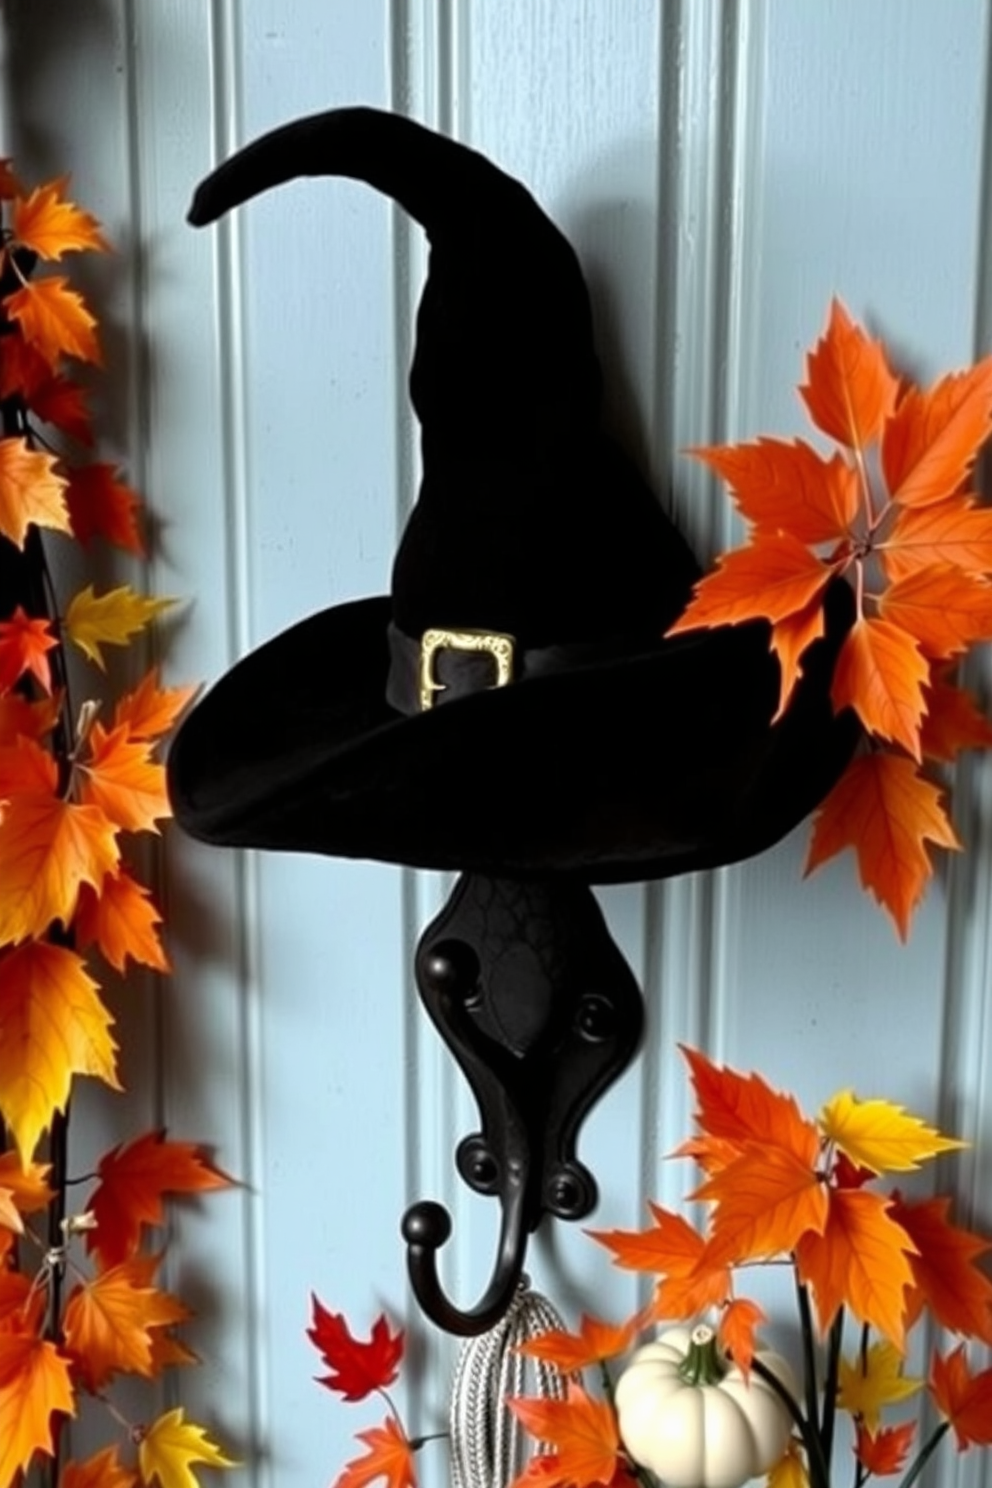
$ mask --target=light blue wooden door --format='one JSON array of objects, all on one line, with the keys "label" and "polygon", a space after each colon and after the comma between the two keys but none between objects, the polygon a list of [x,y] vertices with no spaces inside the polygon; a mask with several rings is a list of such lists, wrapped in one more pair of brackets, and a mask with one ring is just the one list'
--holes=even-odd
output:
[{"label": "light blue wooden door", "polygon": [[[38,179],[72,170],[75,194],[103,219],[120,252],[89,272],[93,299],[114,324],[111,438],[158,516],[159,538],[149,579],[187,602],[163,649],[169,680],[214,679],[239,655],[311,610],[388,588],[391,554],[416,487],[416,438],[404,386],[425,248],[393,207],[351,182],[302,182],[270,194],[210,231],[195,233],[183,220],[194,182],[241,142],[290,116],[357,101],[405,111],[478,147],[530,186],[579,251],[593,295],[610,414],[705,557],[733,534],[725,496],[682,452],[688,445],[803,429],[795,388],[834,293],[890,343],[905,367],[925,380],[992,347],[988,102],[990,37],[988,0],[554,0],[295,0],[7,0],[4,90],[6,147]],[[440,1197],[455,1215],[444,1284],[466,1306],[482,1291],[495,1252],[496,1216],[455,1182],[451,1150],[473,1121],[472,1103],[412,995],[411,948],[446,887],[433,877],[362,863],[211,852],[169,834],[161,878],[176,974],[161,988],[118,991],[127,1100],[80,1095],[75,1121],[79,1153],[99,1150],[151,1121],[211,1143],[243,1186],[176,1221],[172,1282],[201,1314],[191,1337],[206,1364],[178,1381],[179,1397],[246,1462],[241,1480],[297,1488],[331,1481],[376,1413],[340,1404],[312,1382],[320,1364],[304,1337],[311,1290],[366,1329],[380,1307],[410,1324],[417,1364],[403,1398],[412,1431],[439,1429],[453,1349],[410,1310],[397,1218],[414,1198]],[[591,1118],[581,1149],[602,1183],[597,1225],[637,1226],[649,1197],[676,1204],[690,1178],[662,1156],[686,1134],[690,1104],[676,1043],[686,1040],[797,1093],[810,1110],[841,1085],[904,1102],[973,1142],[953,1171],[965,1220],[992,1226],[992,1018],[989,991],[992,774],[986,760],[958,772],[954,814],[969,851],[939,872],[905,946],[859,889],[847,859],[803,882],[804,830],[756,861],[711,875],[603,893],[605,913],[646,989],[650,1030],[642,1059]],[[639,1294],[583,1235],[560,1228],[535,1243],[530,1271],[566,1310],[622,1314]],[[989,1488],[990,1466],[946,1450],[933,1483]],[[443,1447],[433,1447],[423,1482],[444,1482]]]}]

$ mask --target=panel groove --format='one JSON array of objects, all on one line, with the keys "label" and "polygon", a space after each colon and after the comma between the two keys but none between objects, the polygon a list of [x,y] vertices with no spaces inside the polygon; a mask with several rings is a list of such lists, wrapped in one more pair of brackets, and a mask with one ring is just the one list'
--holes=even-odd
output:
[{"label": "panel groove", "polygon": [[[660,35],[658,200],[660,224],[657,265],[654,465],[664,473],[674,469],[672,513],[704,561],[732,539],[727,499],[702,467],[675,453],[687,445],[726,440],[737,429],[747,380],[743,359],[747,337],[745,245],[750,252],[748,202],[755,185],[761,102],[761,29],[750,6],[689,4],[664,6]],[[702,1046],[718,1057],[727,1050],[733,993],[730,957],[737,942],[738,880],[734,870],[718,871],[648,887],[646,930],[647,993],[652,1023],[652,1046],[644,1083],[643,1116],[648,1140],[642,1169],[646,1186],[659,1189],[658,1140],[663,1151],[688,1130],[690,1110],[685,1069],[675,1050],[680,1041]],[[659,1170],[662,1202],[678,1202],[683,1176],[664,1163]]]},{"label": "panel groove", "polygon": [[[245,1383],[247,1399],[245,1456],[255,1488],[262,1488],[272,1480],[272,1456],[265,1446],[273,1439],[268,1383],[265,1205],[257,1196],[264,1192],[265,1156],[265,1093],[262,1078],[262,1012],[257,994],[262,922],[257,856],[253,853],[237,854],[233,879],[234,908],[233,973],[236,985],[240,1122],[239,1175],[250,1198],[244,1203],[241,1239],[245,1280]],[[244,278],[240,213],[230,213],[217,224],[215,253],[218,378],[220,393],[220,462],[227,527],[226,576],[229,660],[233,662],[256,644],[251,609],[251,558]],[[209,32],[213,160],[225,159],[243,143],[240,16],[237,0],[211,0]]]}]

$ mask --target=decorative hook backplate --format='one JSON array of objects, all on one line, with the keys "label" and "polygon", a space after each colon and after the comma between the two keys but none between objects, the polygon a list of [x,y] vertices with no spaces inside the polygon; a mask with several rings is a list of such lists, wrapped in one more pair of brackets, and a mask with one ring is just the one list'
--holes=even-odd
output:
[{"label": "decorative hook backplate", "polygon": [[477,1193],[498,1196],[503,1211],[495,1274],[480,1302],[468,1312],[458,1309],[443,1295],[435,1255],[451,1234],[448,1211],[430,1200],[413,1205],[402,1220],[411,1282],[422,1309],[439,1326],[455,1334],[476,1335],[493,1326],[509,1307],[522,1271],[528,1237],[547,1212],[560,1219],[581,1220],[596,1206],[597,1190],[593,1176],[576,1156],[577,1133],[588,1110],[634,1058],[643,1028],[643,1003],[637,983],[609,933],[597,902],[587,886],[565,882],[528,883],[469,873],[460,877],[446,905],[420,938],[414,965],[418,989],[430,1017],[469,1080],[479,1108],[482,1128],[460,1142],[455,1159],[461,1176]]}]

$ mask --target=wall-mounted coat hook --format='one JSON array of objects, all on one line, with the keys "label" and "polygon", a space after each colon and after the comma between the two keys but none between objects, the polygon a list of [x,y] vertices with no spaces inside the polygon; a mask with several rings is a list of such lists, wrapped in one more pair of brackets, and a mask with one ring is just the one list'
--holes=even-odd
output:
[{"label": "wall-mounted coat hook", "polygon": [[420,938],[415,961],[417,988],[430,1017],[466,1074],[480,1109],[481,1129],[460,1142],[455,1160],[461,1176],[477,1193],[499,1197],[502,1216],[495,1271],[482,1299],[470,1310],[459,1309],[443,1294],[435,1257],[452,1232],[450,1218],[441,1205],[426,1200],[411,1207],[402,1220],[411,1282],[421,1308],[436,1324],[454,1334],[475,1335],[493,1326],[508,1308],[522,1271],[528,1238],[546,1213],[568,1221],[584,1218],[596,1204],[597,1190],[593,1176],[574,1154],[579,1127],[594,1102],[630,1062],[640,1042],[644,1008],[637,983],[612,939],[590,889],[571,882],[524,882],[469,873],[459,878],[446,905]]}]

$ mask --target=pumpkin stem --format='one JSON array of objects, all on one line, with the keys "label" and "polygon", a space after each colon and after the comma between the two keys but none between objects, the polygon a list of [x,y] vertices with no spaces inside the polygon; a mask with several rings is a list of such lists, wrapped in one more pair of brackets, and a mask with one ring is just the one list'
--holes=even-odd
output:
[{"label": "pumpkin stem", "polygon": [[719,1383],[726,1372],[726,1366],[718,1350],[715,1330],[705,1324],[701,1324],[692,1329],[688,1351],[678,1369],[679,1377],[688,1385],[710,1385]]}]

